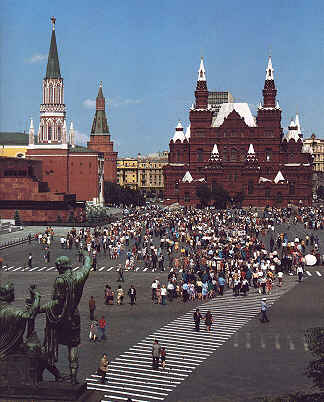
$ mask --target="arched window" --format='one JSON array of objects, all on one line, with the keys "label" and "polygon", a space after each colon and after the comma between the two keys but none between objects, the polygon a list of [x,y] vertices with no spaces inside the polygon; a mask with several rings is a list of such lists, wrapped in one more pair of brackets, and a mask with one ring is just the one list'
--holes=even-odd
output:
[{"label": "arched window", "polygon": [[238,157],[238,153],[236,149],[232,149],[231,154],[231,160],[233,161],[237,161]]},{"label": "arched window", "polygon": [[290,182],[289,185],[289,193],[290,195],[294,195],[295,193],[295,184],[294,182]]},{"label": "arched window", "polygon": [[57,129],[57,140],[60,141],[61,141],[61,126],[58,126]]},{"label": "arched window", "polygon": [[176,155],[176,161],[179,162],[180,160],[180,152],[181,151],[177,150]]},{"label": "arched window", "polygon": [[267,161],[271,161],[272,157],[272,149],[270,148],[266,148],[265,153],[265,160]]},{"label": "arched window", "polygon": [[52,140],[52,126],[49,125],[48,128],[48,139],[47,137],[48,141],[50,141]]}]

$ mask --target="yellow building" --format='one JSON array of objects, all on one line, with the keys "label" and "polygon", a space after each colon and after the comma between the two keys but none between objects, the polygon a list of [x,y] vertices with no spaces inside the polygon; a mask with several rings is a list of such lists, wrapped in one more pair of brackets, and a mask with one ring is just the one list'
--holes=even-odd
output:
[{"label": "yellow building", "polygon": [[17,157],[24,158],[26,154],[27,148],[29,141],[28,135],[24,133],[16,132],[0,132],[0,157]]},{"label": "yellow building", "polygon": [[122,159],[117,159],[117,184],[118,184],[123,187],[128,187],[133,189],[137,189],[138,177],[138,162],[136,158],[120,158]]},{"label": "yellow building", "polygon": [[168,152],[164,150],[164,152],[152,154],[145,156],[138,156],[138,187],[142,193],[148,196],[152,196],[163,197],[164,185],[163,167],[168,163]]},{"label": "yellow building", "polygon": [[127,186],[127,187],[140,190],[144,194],[148,196],[155,196],[162,197],[164,188],[163,166],[165,166],[168,162],[168,151],[151,154],[146,156],[142,156],[139,154],[137,158],[122,158],[117,160],[117,183],[123,187]]},{"label": "yellow building", "polygon": [[306,144],[311,147],[314,157],[313,164],[313,168],[315,172],[324,172],[324,139],[316,138],[316,135],[313,133],[310,138],[304,140],[304,144]]}]

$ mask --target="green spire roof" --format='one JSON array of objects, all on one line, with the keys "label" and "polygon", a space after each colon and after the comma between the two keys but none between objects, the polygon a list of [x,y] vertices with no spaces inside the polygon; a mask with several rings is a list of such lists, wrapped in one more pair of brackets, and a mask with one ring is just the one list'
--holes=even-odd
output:
[{"label": "green spire roof", "polygon": [[46,77],[44,78],[61,78],[59,62],[57,48],[56,42],[56,38],[54,26],[53,27],[50,48],[48,58],[47,68],[46,73]]}]

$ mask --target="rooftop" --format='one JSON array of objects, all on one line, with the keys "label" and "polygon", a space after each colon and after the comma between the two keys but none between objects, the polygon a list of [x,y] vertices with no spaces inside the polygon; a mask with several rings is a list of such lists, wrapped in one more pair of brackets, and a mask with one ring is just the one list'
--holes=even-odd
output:
[{"label": "rooftop", "polygon": [[19,132],[0,132],[0,145],[8,145],[27,146],[29,143],[29,138],[28,134]]}]

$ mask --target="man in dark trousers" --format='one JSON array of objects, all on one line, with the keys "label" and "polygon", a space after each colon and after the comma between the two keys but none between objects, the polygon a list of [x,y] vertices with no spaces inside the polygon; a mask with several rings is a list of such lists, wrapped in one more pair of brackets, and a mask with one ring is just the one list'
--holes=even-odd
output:
[{"label": "man in dark trousers", "polygon": [[28,268],[31,269],[32,267],[32,253],[29,253],[28,258]]},{"label": "man in dark trousers", "polygon": [[95,301],[93,296],[92,295],[89,301],[89,307],[90,317],[90,321],[94,321],[94,314],[96,307]]},{"label": "man in dark trousers", "polygon": [[200,320],[203,318],[199,310],[200,309],[196,309],[196,310],[193,315],[195,325],[195,329],[198,333],[200,330]]},{"label": "man in dark trousers", "polygon": [[268,307],[266,302],[266,298],[263,298],[261,302],[261,318],[260,320],[262,323],[269,322],[269,320],[267,316],[267,311]]},{"label": "man in dark trousers", "polygon": [[161,351],[161,347],[158,342],[158,340],[155,340],[152,347],[152,368],[154,369],[158,369],[159,364],[159,360]]},{"label": "man in dark trousers", "polygon": [[130,304],[133,305],[135,304],[136,298],[136,290],[134,286],[135,285],[131,285],[130,289],[128,291],[128,295],[130,298]]}]

